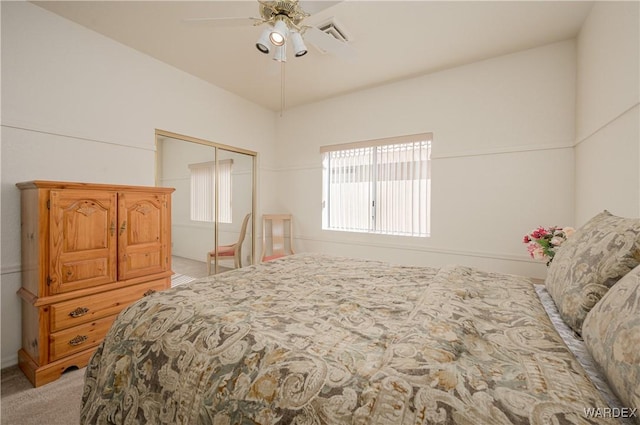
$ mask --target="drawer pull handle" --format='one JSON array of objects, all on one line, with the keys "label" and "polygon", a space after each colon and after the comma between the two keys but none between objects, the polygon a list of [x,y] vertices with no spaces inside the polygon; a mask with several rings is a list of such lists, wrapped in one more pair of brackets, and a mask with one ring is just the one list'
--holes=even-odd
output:
[{"label": "drawer pull handle", "polygon": [[145,297],[155,293],[157,291],[154,289],[150,289],[146,291],[143,295]]},{"label": "drawer pull handle", "polygon": [[83,335],[78,335],[69,341],[69,345],[73,346],[77,346],[85,342],[88,338],[87,336]]},{"label": "drawer pull handle", "polygon": [[73,318],[77,318],[83,316],[89,312],[89,309],[85,307],[79,307],[69,313],[69,316]]}]

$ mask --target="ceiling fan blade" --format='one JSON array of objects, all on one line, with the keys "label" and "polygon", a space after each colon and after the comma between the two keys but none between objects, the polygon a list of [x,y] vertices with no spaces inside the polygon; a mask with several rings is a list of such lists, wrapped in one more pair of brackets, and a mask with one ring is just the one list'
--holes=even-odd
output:
[{"label": "ceiling fan blade", "polygon": [[331,7],[342,2],[342,1],[315,0],[300,0],[299,3],[300,6],[303,10],[311,15],[315,14]]},{"label": "ceiling fan blade", "polygon": [[306,27],[304,34],[304,39],[310,43],[313,44],[322,50],[344,59],[354,59],[356,55],[355,49],[347,43],[343,42],[315,27]]},{"label": "ceiling fan blade", "polygon": [[189,18],[183,19],[184,22],[192,24],[200,24],[213,26],[218,27],[226,27],[243,26],[256,25],[264,22],[264,20],[260,18],[250,17],[225,17],[223,18]]}]

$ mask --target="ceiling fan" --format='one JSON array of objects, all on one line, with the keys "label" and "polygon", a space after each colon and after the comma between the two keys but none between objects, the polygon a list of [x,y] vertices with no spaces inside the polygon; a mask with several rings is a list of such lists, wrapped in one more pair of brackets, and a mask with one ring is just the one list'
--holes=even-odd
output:
[{"label": "ceiling fan", "polygon": [[189,22],[201,22],[221,26],[254,25],[252,26],[267,25],[256,42],[256,47],[261,53],[268,54],[273,51],[275,61],[286,62],[286,54],[287,46],[290,45],[296,58],[303,56],[308,52],[305,41],[317,47],[320,51],[325,52],[348,59],[355,55],[355,50],[347,43],[314,26],[305,24],[305,20],[312,15],[306,9],[316,13],[340,2],[338,1],[320,1],[278,0],[272,1],[258,0],[260,17],[233,17],[211,18],[199,18],[185,19]]},{"label": "ceiling fan", "polygon": [[[281,64],[280,69],[281,78],[280,111],[281,116],[285,106],[285,71],[284,67],[287,57],[287,46],[290,45],[296,58],[304,56],[308,53],[305,41],[317,47],[320,51],[332,54],[349,60],[355,56],[355,50],[346,41],[344,36],[342,40],[335,36],[335,31],[324,31],[315,26],[308,25],[304,22],[312,14],[308,11],[318,12],[336,4],[341,1],[328,1],[302,2],[298,0],[258,0],[260,17],[242,17],[202,18],[185,19],[189,22],[199,22],[222,26],[253,25],[253,26],[266,25],[255,45],[258,51],[266,55],[273,51],[273,59]],[[304,7],[300,3],[304,3]]]}]

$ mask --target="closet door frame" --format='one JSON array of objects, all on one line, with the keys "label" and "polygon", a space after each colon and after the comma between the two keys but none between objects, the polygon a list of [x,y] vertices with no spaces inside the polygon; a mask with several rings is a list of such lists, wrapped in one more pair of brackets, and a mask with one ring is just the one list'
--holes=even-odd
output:
[{"label": "closet door frame", "polygon": [[[160,166],[162,159],[160,145],[159,141],[164,138],[170,138],[190,143],[194,143],[210,147],[214,150],[215,166],[215,173],[218,174],[218,162],[220,150],[234,153],[247,155],[251,157],[252,164],[251,195],[251,218],[249,223],[251,238],[251,263],[256,264],[256,241],[255,237],[256,221],[256,202],[257,198],[256,194],[257,182],[257,152],[229,145],[159,129],[155,129],[156,156],[156,186],[160,186]],[[219,246],[219,225],[218,208],[214,208],[214,246]],[[214,188],[216,203],[219,196],[218,178],[215,178],[215,188]],[[219,261],[217,251],[214,260],[216,275],[219,271],[218,267]]]}]

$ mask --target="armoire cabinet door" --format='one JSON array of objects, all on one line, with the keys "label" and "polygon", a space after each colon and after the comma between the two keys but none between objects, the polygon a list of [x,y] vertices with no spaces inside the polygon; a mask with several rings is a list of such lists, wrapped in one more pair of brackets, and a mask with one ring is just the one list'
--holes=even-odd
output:
[{"label": "armoire cabinet door", "polygon": [[116,233],[117,211],[116,192],[83,190],[51,190],[49,199],[50,217],[50,267],[48,285],[50,294],[57,294],[109,283],[116,281]]},{"label": "armoire cabinet door", "polygon": [[119,266],[118,275],[121,280],[167,271],[169,267],[169,245],[170,214],[169,210],[170,204],[169,195],[138,192],[120,192],[118,196],[118,244]]}]

